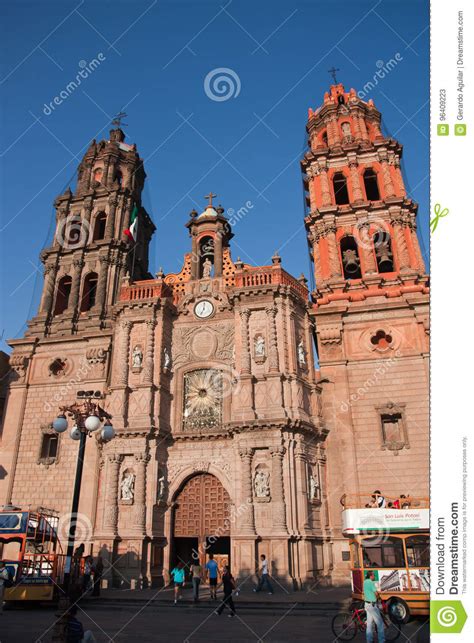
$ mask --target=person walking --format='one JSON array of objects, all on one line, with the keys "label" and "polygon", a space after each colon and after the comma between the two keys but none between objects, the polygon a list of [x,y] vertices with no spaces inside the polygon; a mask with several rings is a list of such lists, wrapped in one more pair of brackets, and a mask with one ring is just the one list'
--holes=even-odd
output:
[{"label": "person walking", "polygon": [[209,555],[209,560],[206,564],[206,568],[207,576],[210,588],[210,595],[212,600],[217,600],[217,585],[219,572],[217,563],[214,559],[214,556],[211,552]]},{"label": "person walking", "polygon": [[87,593],[90,587],[91,577],[93,570],[93,556],[87,556],[84,563],[84,572],[82,582],[82,589],[83,593]]},{"label": "person walking", "polygon": [[267,588],[269,594],[273,596],[273,587],[270,581],[270,577],[268,567],[268,562],[266,558],[265,554],[261,554],[260,558],[261,560],[260,572],[260,576],[259,581],[257,587],[252,591],[256,592],[260,592],[264,586]]},{"label": "person walking", "polygon": [[232,595],[233,595],[233,591],[236,587],[235,581],[230,571],[229,566],[225,565],[222,576],[222,580],[221,585],[223,586],[224,596],[221,604],[215,613],[220,616],[225,608],[223,607],[228,607],[230,611],[229,617],[234,617],[236,613]]},{"label": "person walking", "polygon": [[373,643],[373,626],[376,625],[378,637],[378,643],[385,643],[384,623],[382,615],[377,605],[378,595],[377,588],[374,581],[375,577],[374,572],[368,572],[363,585],[365,605],[365,609],[367,617],[366,626],[366,637],[367,643]]},{"label": "person walking", "polygon": [[10,580],[10,576],[7,568],[5,565],[4,561],[0,561],[0,614],[4,613],[3,612],[4,596],[4,592],[6,587]]},{"label": "person walking", "polygon": [[191,566],[192,581],[193,587],[193,601],[198,603],[199,599],[199,589],[203,574],[203,570],[201,565],[200,565],[199,561],[195,561]]},{"label": "person walking", "polygon": [[101,555],[98,555],[94,568],[93,587],[92,596],[96,597],[100,596],[100,589],[101,579],[103,574],[104,568],[103,560]]},{"label": "person walking", "polygon": [[174,604],[176,605],[178,601],[182,598],[182,589],[184,585],[185,579],[185,569],[183,563],[179,562],[175,568],[171,572],[171,576],[173,577],[174,585]]}]

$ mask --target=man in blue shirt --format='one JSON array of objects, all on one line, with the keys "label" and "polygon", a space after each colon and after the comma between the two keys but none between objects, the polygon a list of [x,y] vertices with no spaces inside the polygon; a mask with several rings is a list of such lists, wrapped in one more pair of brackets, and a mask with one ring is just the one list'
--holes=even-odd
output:
[{"label": "man in blue shirt", "polygon": [[383,618],[377,605],[378,591],[374,581],[375,577],[374,572],[368,572],[365,579],[363,588],[364,590],[365,610],[367,615],[366,637],[367,643],[373,643],[373,627],[375,622],[378,635],[378,643],[385,643],[384,626]]},{"label": "man in blue shirt", "polygon": [[207,576],[209,582],[211,599],[217,600],[217,592],[218,570],[218,566],[217,562],[213,560],[214,556],[211,552],[209,555],[209,560],[206,564],[206,568]]}]

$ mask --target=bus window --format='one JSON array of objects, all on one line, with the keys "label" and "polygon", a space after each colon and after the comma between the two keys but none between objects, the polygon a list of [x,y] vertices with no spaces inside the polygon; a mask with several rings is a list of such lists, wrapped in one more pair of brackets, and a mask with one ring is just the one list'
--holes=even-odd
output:
[{"label": "bus window", "polygon": [[429,537],[425,535],[409,536],[405,541],[407,556],[407,562],[409,567],[429,567],[430,562],[429,541]]},{"label": "bus window", "polygon": [[367,538],[362,541],[363,556],[364,568],[394,568],[405,567],[403,547],[401,538],[390,537],[382,538],[379,536],[374,538]]},{"label": "bus window", "polygon": [[361,568],[359,551],[359,547],[358,543],[354,542],[353,541],[350,545],[352,556],[353,566],[356,570]]}]

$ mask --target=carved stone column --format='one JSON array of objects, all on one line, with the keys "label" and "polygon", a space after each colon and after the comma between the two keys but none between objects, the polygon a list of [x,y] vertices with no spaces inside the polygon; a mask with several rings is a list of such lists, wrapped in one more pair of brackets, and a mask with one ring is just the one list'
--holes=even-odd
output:
[{"label": "carved stone column", "polygon": [[425,263],[421,251],[420,245],[417,234],[416,229],[416,223],[409,218],[407,224],[409,231],[410,238],[411,244],[413,248],[414,253],[418,271],[421,273],[425,273]]},{"label": "carved stone column", "polygon": [[303,530],[310,530],[309,517],[309,507],[308,478],[308,467],[307,454],[303,444],[299,441],[295,446],[296,473],[297,479],[296,483],[298,508],[301,519]]},{"label": "carved stone column", "polygon": [[105,303],[108,272],[108,268],[109,262],[108,257],[104,256],[99,257],[100,268],[99,279],[98,277],[97,294],[95,307],[100,313],[103,310]]},{"label": "carved stone column", "polygon": [[91,198],[87,197],[84,201],[83,209],[82,222],[82,231],[81,236],[84,242],[82,245],[84,246],[87,245],[89,239],[90,223],[92,210],[93,206],[93,202]]},{"label": "carved stone column", "polygon": [[246,308],[240,311],[241,323],[241,374],[251,374],[251,359],[249,341],[249,323],[250,310]]},{"label": "carved stone column", "polygon": [[133,529],[142,535],[144,535],[146,531],[146,467],[150,457],[146,454],[136,454],[134,457],[136,465],[135,493],[134,496],[134,518]]},{"label": "carved stone column", "polygon": [[358,225],[359,230],[360,242],[358,246],[363,256],[364,274],[374,274],[378,272],[373,246],[373,238],[370,237],[370,224],[368,221]]},{"label": "carved stone column", "polygon": [[108,533],[115,535],[117,535],[118,512],[118,490],[119,472],[122,457],[116,453],[107,455],[107,482],[105,498],[104,530]]},{"label": "carved stone column", "polygon": [[151,319],[146,321],[147,328],[146,335],[146,340],[145,357],[143,369],[143,382],[148,385],[153,385],[154,373],[154,355],[155,335],[156,319]]},{"label": "carved stone column", "polygon": [[277,344],[277,333],[275,320],[276,314],[276,308],[272,305],[265,308],[268,322],[268,329],[269,349],[268,353],[269,359],[269,372],[279,372],[279,360]]},{"label": "carved stone column", "polygon": [[393,163],[395,170],[395,174],[397,179],[399,194],[404,197],[406,197],[406,190],[404,184],[403,176],[402,175],[400,165],[400,160],[398,156],[395,156],[394,159]]},{"label": "carved stone column", "polygon": [[239,527],[241,534],[255,534],[255,524],[253,498],[252,481],[252,462],[254,451],[252,448],[239,448],[239,454],[241,461],[241,503]]},{"label": "carved stone column", "polygon": [[118,379],[118,383],[123,386],[127,386],[128,382],[129,368],[129,355],[130,335],[130,331],[132,326],[132,322],[128,320],[123,320],[120,325],[121,333],[121,339],[120,350],[118,358],[119,362],[118,366],[119,372]]},{"label": "carved stone column", "polygon": [[69,307],[73,315],[76,314],[79,302],[80,287],[81,283],[81,278],[82,270],[84,266],[84,262],[81,257],[81,259],[74,259],[72,263],[73,267],[73,271],[71,289],[70,297],[69,302]]},{"label": "carved stone column", "polygon": [[42,312],[48,315],[50,314],[52,309],[54,298],[55,283],[57,271],[57,267],[54,265],[46,265],[44,268],[44,291],[42,307]]},{"label": "carved stone column", "polygon": [[368,141],[369,139],[368,133],[365,121],[365,119],[362,115],[358,118],[362,139],[364,141]]},{"label": "carved stone column", "polygon": [[379,157],[381,165],[383,182],[385,190],[385,194],[387,198],[394,197],[395,193],[394,187],[391,176],[388,161],[388,157],[386,152],[380,152]]},{"label": "carved stone column", "polygon": [[321,237],[321,232],[320,228],[315,226],[312,231],[308,233],[308,239],[311,244],[312,250],[312,254],[314,262],[315,270],[315,277],[318,287],[323,277],[322,272],[321,258],[321,254],[319,246],[319,241]]},{"label": "carved stone column", "polygon": [[283,474],[283,459],[286,449],[282,446],[269,448],[272,458],[272,471],[271,486],[273,529],[277,532],[287,532],[286,513],[284,493]]},{"label": "carved stone column", "polygon": [[355,158],[351,158],[349,161],[350,174],[352,187],[353,199],[356,203],[364,200],[364,196],[362,191],[360,177],[358,171],[358,163]]},{"label": "carved stone column", "polygon": [[355,114],[351,109],[352,113],[352,122],[354,130],[354,137],[356,141],[360,141],[362,137],[358,114]]},{"label": "carved stone column", "polygon": [[340,263],[338,250],[336,240],[336,225],[333,223],[325,225],[325,235],[327,242],[329,263],[330,269],[330,277],[333,278],[335,277],[338,278],[342,277],[341,265]]},{"label": "carved stone column", "polygon": [[402,215],[393,216],[391,220],[394,232],[395,241],[396,245],[396,249],[400,272],[410,272],[410,259],[405,235],[406,221]]},{"label": "carved stone column", "polygon": [[105,231],[105,239],[108,240],[112,239],[114,237],[116,208],[118,204],[118,198],[117,194],[110,194],[108,201],[109,207],[109,211],[107,217]]},{"label": "carved stone column", "polygon": [[332,205],[332,200],[327,173],[327,168],[323,165],[320,164],[319,169],[320,181],[322,197],[322,206],[328,206]]}]

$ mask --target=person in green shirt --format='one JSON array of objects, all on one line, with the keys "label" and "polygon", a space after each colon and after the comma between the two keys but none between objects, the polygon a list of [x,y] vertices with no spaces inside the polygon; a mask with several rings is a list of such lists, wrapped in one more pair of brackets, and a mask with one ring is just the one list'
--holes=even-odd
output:
[{"label": "person in green shirt", "polygon": [[375,577],[374,572],[368,572],[363,585],[365,606],[367,618],[366,637],[367,643],[373,643],[373,626],[376,624],[378,636],[378,643],[385,643],[384,626],[383,618],[377,605],[378,591],[374,581]]}]

